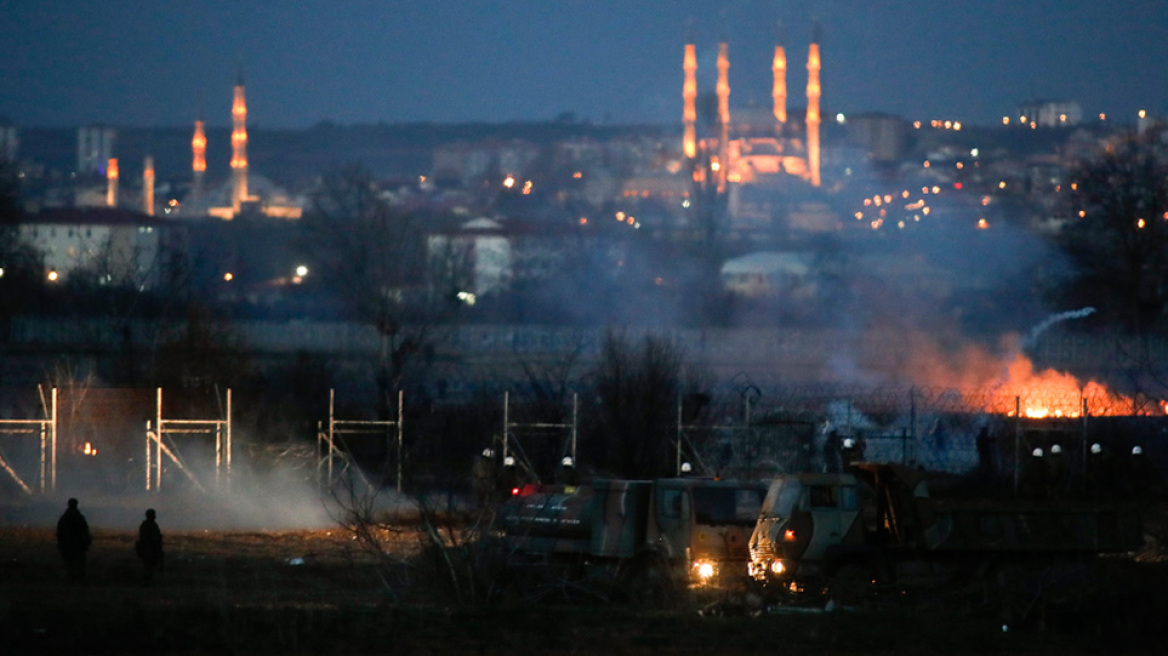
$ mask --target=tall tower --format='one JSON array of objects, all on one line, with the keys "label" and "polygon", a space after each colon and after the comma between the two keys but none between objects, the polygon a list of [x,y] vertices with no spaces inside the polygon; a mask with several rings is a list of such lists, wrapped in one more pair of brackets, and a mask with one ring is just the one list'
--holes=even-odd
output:
[{"label": "tall tower", "polygon": [[107,181],[107,193],[106,202],[108,207],[116,207],[118,203],[118,180],[119,176],[118,161],[116,158],[109,158],[106,171]]},{"label": "tall tower", "polygon": [[787,61],[782,36],[782,27],[781,22],[776,28],[776,42],[773,61],[773,114],[780,125],[786,123],[787,117],[786,105],[787,101],[786,75]]},{"label": "tall tower", "polygon": [[154,192],[155,190],[155,178],[154,161],[152,156],[146,156],[144,164],[143,177],[143,209],[144,213],[150,216],[154,216],[155,212]]},{"label": "tall tower", "polygon": [[201,204],[204,190],[204,180],[206,168],[206,147],[207,143],[204,124],[204,120],[196,120],[194,132],[191,143],[193,156],[192,167],[193,175],[192,200],[196,205]]},{"label": "tall tower", "polygon": [[724,192],[729,148],[729,125],[730,121],[729,104],[730,87],[728,80],[729,63],[728,58],[728,44],[724,39],[719,45],[719,51],[717,63],[718,73],[718,80],[716,89],[719,109],[720,137],[718,149],[719,153],[717,175],[719,192]]},{"label": "tall tower", "polygon": [[818,188],[821,184],[820,173],[820,144],[819,140],[820,110],[819,103],[821,92],[819,75],[821,66],[819,49],[820,31],[818,23],[813,26],[812,41],[810,45],[807,67],[808,71],[807,97],[808,103],[806,118],[807,138],[808,166],[812,185]]},{"label": "tall tower", "polygon": [[232,109],[233,123],[232,141],[233,153],[230,165],[233,171],[233,188],[232,201],[233,209],[238,213],[242,203],[248,199],[248,168],[247,153],[246,108],[243,73],[242,67],[239,72],[237,83],[234,89],[234,97]]},{"label": "tall tower", "polygon": [[693,160],[696,156],[696,137],[695,133],[696,113],[695,103],[697,94],[696,72],[697,68],[696,51],[693,36],[691,32],[687,37],[684,53],[683,69],[685,74],[683,90],[684,107],[683,112],[684,131],[683,142],[683,149],[686,157]]}]

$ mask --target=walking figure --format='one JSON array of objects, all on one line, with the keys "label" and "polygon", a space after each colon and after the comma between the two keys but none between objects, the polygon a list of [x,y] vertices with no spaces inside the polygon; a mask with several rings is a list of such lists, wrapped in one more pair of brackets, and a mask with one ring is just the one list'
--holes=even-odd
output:
[{"label": "walking figure", "polygon": [[144,567],[144,580],[147,585],[153,580],[155,570],[163,570],[164,554],[162,546],[162,537],[160,529],[155,520],[156,514],[154,509],[148,509],[145,514],[146,519],[140,524],[138,539],[135,544],[135,550]]},{"label": "walking figure", "polygon": [[70,498],[67,503],[68,507],[58,521],[56,533],[58,549],[62,556],[65,565],[68,582],[72,584],[83,583],[85,580],[86,554],[92,542],[92,537],[90,533],[87,521],[78,508],[78,499]]}]

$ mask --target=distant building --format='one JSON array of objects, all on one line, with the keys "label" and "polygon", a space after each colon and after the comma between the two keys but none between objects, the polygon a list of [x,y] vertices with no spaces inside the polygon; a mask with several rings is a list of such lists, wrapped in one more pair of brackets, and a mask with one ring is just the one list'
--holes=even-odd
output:
[{"label": "distant building", "polygon": [[134,284],[141,287],[153,287],[159,280],[163,234],[170,223],[138,212],[115,208],[68,208],[51,210],[28,216],[19,227],[22,238],[42,253],[45,275],[60,281],[81,272],[92,274],[99,284]]},{"label": "distant building", "polygon": [[849,114],[846,118],[847,131],[852,141],[865,148],[874,162],[881,163],[899,162],[905,155],[907,143],[907,124],[901,117],[880,113],[869,113],[856,115]]},{"label": "distant building", "polygon": [[109,160],[114,157],[114,147],[117,135],[116,131],[112,128],[100,126],[84,126],[78,129],[78,147],[77,172],[82,174],[93,173],[105,176]]},{"label": "distant building", "polygon": [[1082,122],[1082,109],[1076,101],[1046,100],[1034,100],[1022,104],[1017,108],[1016,115],[1020,125],[1038,127],[1064,127],[1076,125]]},{"label": "distant building", "polygon": [[800,296],[809,296],[814,293],[814,286],[811,279],[812,256],[807,253],[785,252],[757,252],[726,261],[721,268],[721,277],[724,287],[728,292],[747,297],[760,297],[781,294]]},{"label": "distant building", "polygon": [[18,155],[20,142],[18,129],[14,126],[9,124],[0,123],[0,161],[5,161],[12,162],[16,161]]}]

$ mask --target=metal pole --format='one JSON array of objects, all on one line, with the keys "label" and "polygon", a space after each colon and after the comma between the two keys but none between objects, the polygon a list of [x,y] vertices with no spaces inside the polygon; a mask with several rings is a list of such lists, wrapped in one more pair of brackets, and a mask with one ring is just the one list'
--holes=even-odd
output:
[{"label": "metal pole", "polygon": [[503,415],[503,458],[506,459],[508,455],[508,444],[509,422],[509,390],[505,391]]},{"label": "metal pole", "polygon": [[145,488],[148,492],[152,489],[151,472],[151,461],[152,457],[151,446],[151,442],[152,422],[147,419],[146,424],[145,455]]},{"label": "metal pole", "polygon": [[162,439],[164,432],[162,420],[162,388],[158,387],[156,391],[156,430],[155,437],[156,445],[155,456],[156,454],[155,465],[156,470],[155,477],[155,489],[160,490],[161,485]]},{"label": "metal pole", "polygon": [[397,440],[397,491],[400,495],[402,491],[402,479],[403,465],[402,461],[403,453],[403,419],[404,415],[403,410],[403,391],[399,389],[398,398]]},{"label": "metal pole", "polygon": [[571,435],[571,453],[574,465],[578,468],[579,466],[577,456],[577,431],[578,409],[578,393],[573,393],[573,409]]},{"label": "metal pole", "polygon": [[1020,396],[1016,396],[1015,419],[1015,448],[1014,453],[1015,457],[1014,468],[1014,491],[1016,495],[1019,492],[1020,478],[1020,444],[1021,426],[1020,403]]},{"label": "metal pole", "polygon": [[329,401],[329,419],[328,442],[328,482],[331,487],[333,484],[333,464],[335,416],[334,412],[335,394],[335,389],[330,388]]},{"label": "metal pole", "polygon": [[1081,472],[1080,481],[1083,490],[1086,490],[1086,480],[1088,453],[1088,403],[1086,398],[1082,398],[1082,428],[1081,451]]},{"label": "metal pole", "polygon": [[39,480],[39,491],[43,493],[46,489],[47,475],[47,446],[48,448],[47,422],[42,422],[40,426],[39,436],[40,440]]},{"label": "metal pole", "polygon": [[226,467],[227,483],[230,487],[231,482],[232,466],[232,453],[233,449],[232,440],[232,391],[229,387],[227,390],[226,415]]},{"label": "metal pole", "polygon": [[51,427],[51,447],[50,456],[51,466],[50,489],[56,491],[57,469],[57,452],[58,430],[58,391],[55,386],[51,391],[52,420]]}]

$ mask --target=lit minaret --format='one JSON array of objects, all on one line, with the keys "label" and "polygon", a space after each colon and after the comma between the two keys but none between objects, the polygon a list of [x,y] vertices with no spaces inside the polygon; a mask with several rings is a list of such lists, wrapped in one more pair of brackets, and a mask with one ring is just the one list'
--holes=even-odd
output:
[{"label": "lit minaret", "polygon": [[193,175],[192,199],[196,204],[201,202],[204,186],[204,179],[206,168],[206,160],[205,155],[207,142],[205,134],[204,121],[196,119],[194,134],[191,142],[193,155],[192,169]]},{"label": "lit minaret", "polygon": [[728,156],[729,124],[730,120],[729,105],[730,86],[728,80],[729,63],[728,58],[728,43],[723,40],[719,45],[719,53],[717,62],[718,74],[718,80],[716,90],[718,99],[720,131],[718,166],[717,175],[719,192],[724,191]]},{"label": "lit minaret", "polygon": [[248,199],[248,170],[247,151],[246,110],[243,74],[241,68],[234,91],[234,99],[232,108],[233,124],[232,140],[233,154],[230,165],[233,171],[233,179],[234,185],[232,199],[233,209],[238,212],[242,203]]},{"label": "lit minaret", "polygon": [[119,176],[118,161],[116,158],[109,158],[107,168],[107,206],[112,207],[116,207],[118,202],[118,180]]},{"label": "lit minaret", "polygon": [[697,93],[696,73],[697,67],[696,53],[693,36],[689,33],[685,47],[683,68],[685,73],[683,92],[684,105],[683,116],[684,125],[683,148],[686,157],[692,159],[696,157],[696,138],[695,133],[696,111],[695,104]]},{"label": "lit minaret", "polygon": [[145,158],[143,177],[143,208],[146,215],[154,216],[154,196],[155,178],[154,163],[152,155]]},{"label": "lit minaret", "polygon": [[819,136],[820,114],[819,102],[821,91],[819,76],[821,66],[818,41],[820,40],[819,27],[817,22],[813,28],[812,40],[810,47],[807,66],[808,74],[807,94],[808,102],[806,119],[808,164],[812,185],[816,187],[820,186],[820,151]]},{"label": "lit minaret", "polygon": [[787,62],[781,34],[782,30],[781,23],[776,30],[776,42],[773,63],[773,87],[774,115],[779,124],[785,124],[787,119],[786,104],[787,100],[786,77]]}]

